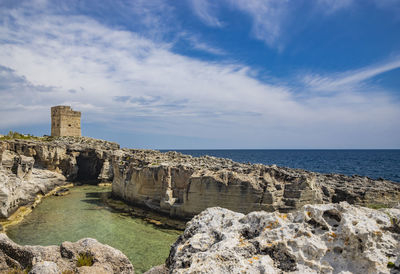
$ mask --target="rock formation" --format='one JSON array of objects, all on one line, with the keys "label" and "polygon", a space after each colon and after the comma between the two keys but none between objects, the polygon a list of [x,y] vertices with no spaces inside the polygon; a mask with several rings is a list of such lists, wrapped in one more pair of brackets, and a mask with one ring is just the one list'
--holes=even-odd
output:
[{"label": "rock formation", "polygon": [[37,194],[45,194],[58,186],[66,184],[69,181],[93,182],[112,181],[112,169],[109,161],[113,150],[119,149],[118,145],[114,143],[86,138],[63,137],[48,141],[20,140],[6,140],[0,141],[0,218],[8,217],[12,213],[19,207],[33,202]]},{"label": "rock formation", "polygon": [[366,177],[354,176],[350,177],[337,174],[321,174],[302,170],[257,164],[253,165],[234,162],[230,160],[206,156],[197,158],[175,152],[161,153],[157,151],[143,150],[124,150],[115,153],[112,160],[114,177],[112,187],[113,195],[131,203],[149,208],[169,215],[188,219],[209,207],[219,206],[239,212],[246,213],[258,210],[288,212],[295,210],[306,204],[328,203],[346,201],[352,204],[394,206],[400,199],[400,184],[383,180],[373,180]]},{"label": "rock formation", "polygon": [[[231,160],[206,156],[197,158],[175,152],[162,153],[154,150],[142,150],[120,149],[118,144],[89,138],[60,137],[38,140],[0,140],[0,155],[6,159],[11,154],[20,159],[21,167],[12,169],[21,175],[30,177],[28,165],[62,174],[68,181],[91,182],[112,181],[113,196],[130,203],[175,217],[189,219],[209,207],[218,206],[245,213],[257,210],[288,212],[295,210],[306,204],[328,203],[346,201],[352,204],[386,206],[392,206],[400,200],[400,184],[383,180],[373,180],[366,177],[354,176],[350,177],[337,174],[321,174],[302,170],[256,164],[255,165],[238,163]],[[11,199],[16,206],[22,204],[15,199]],[[0,188],[4,181],[0,179]]]},{"label": "rock formation", "polygon": [[7,217],[21,206],[32,203],[35,199],[37,194],[44,194],[50,191],[56,187],[66,183],[64,176],[58,173],[42,169],[34,168],[34,159],[23,155],[19,155],[11,151],[7,150],[2,153],[0,151],[0,217],[3,218]]},{"label": "rock formation", "polygon": [[[82,239],[74,243],[70,242],[64,242],[59,246],[21,246],[16,244],[12,241],[4,234],[0,232],[0,272],[2,273],[11,269],[25,270],[31,274],[56,273],[108,273],[124,273],[122,274],[134,273],[133,267],[129,260],[122,252],[107,245],[101,244],[97,240],[89,238]],[[87,259],[81,264],[82,258]]]},{"label": "rock formation", "polygon": [[172,247],[166,265],[171,273],[328,273],[400,273],[400,209],[375,210],[367,208],[349,205],[346,201],[339,204],[307,205],[293,213],[281,213],[253,212],[246,215],[221,208],[210,208],[193,218],[188,224],[183,234]]},{"label": "rock formation", "polygon": [[[206,156],[197,158],[175,152],[162,153],[154,150],[140,150],[120,149],[118,144],[87,138],[62,137],[58,138],[45,137],[40,140],[0,140],[0,217],[7,217],[20,206],[31,203],[37,194],[43,194],[58,186],[70,181],[97,183],[111,180],[113,196],[136,205],[175,217],[188,219],[202,212],[189,223],[183,235],[172,248],[166,265],[172,273],[201,272],[250,272],[279,273],[283,271],[291,271],[315,273],[337,273],[349,271],[356,273],[400,273],[400,209],[387,209],[379,211],[348,205],[352,204],[393,207],[400,202],[400,184],[383,180],[373,180],[367,177],[324,174],[274,166],[242,164],[230,160]],[[69,270],[85,273],[131,273],[134,269],[121,253],[92,239],[85,239],[75,243],[64,242],[60,247],[21,247],[13,243],[4,235],[0,233],[0,270],[11,267],[24,269],[31,268],[31,273],[54,273]],[[76,259],[83,254],[90,255],[95,263],[89,268],[76,266]],[[166,271],[165,267],[153,268],[152,273],[162,273]],[[228,208],[209,208],[216,206]],[[261,210],[272,212],[257,212]]]}]

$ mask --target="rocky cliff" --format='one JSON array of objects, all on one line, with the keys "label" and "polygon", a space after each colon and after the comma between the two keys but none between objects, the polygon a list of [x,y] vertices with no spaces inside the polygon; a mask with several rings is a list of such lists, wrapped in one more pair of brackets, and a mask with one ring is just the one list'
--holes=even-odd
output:
[{"label": "rocky cliff", "polygon": [[[351,273],[400,273],[400,209],[393,209],[375,210],[362,207],[352,206],[345,202],[339,204],[307,205],[299,210],[289,214],[283,213],[252,212],[246,215],[221,208],[210,208],[193,218],[188,224],[183,234],[172,247],[166,265],[170,273]],[[161,271],[167,272],[166,268],[160,267]]]},{"label": "rocky cliff", "polygon": [[[246,213],[257,210],[288,212],[295,210],[306,204],[333,203],[344,201],[353,204],[381,206],[392,206],[400,200],[400,184],[382,180],[373,180],[366,177],[355,176],[351,177],[335,174],[327,175],[299,170],[274,166],[242,164],[230,160],[206,156],[197,158],[175,152],[162,153],[158,151],[121,149],[114,143],[87,138],[60,137],[53,140],[0,140],[0,157],[10,159],[9,155],[14,155],[14,160],[3,165],[10,172],[30,179],[29,167],[33,166],[32,170],[47,170],[61,174],[69,181],[90,182],[112,181],[113,196],[130,203],[175,217],[188,219],[209,207],[220,206],[239,212]],[[14,199],[12,203],[16,206],[21,203]],[[0,187],[4,184],[4,180],[0,180]]]},{"label": "rocky cliff", "polygon": [[110,163],[112,152],[119,149],[119,144],[106,141],[82,137],[48,137],[41,140],[0,140],[0,154],[6,151],[10,151],[19,155],[33,158],[35,166],[38,167],[63,174],[67,180],[72,181],[80,180],[81,181],[108,181],[112,180],[112,169]]},{"label": "rocky cliff", "polygon": [[351,177],[335,174],[322,174],[300,170],[274,166],[242,164],[230,160],[206,156],[197,158],[175,152],[161,153],[157,151],[143,150],[123,150],[114,154],[112,162],[114,177],[112,187],[113,195],[126,201],[177,217],[190,218],[209,207],[220,206],[237,212],[246,213],[258,210],[288,212],[295,210],[306,204],[333,203],[344,201],[353,204],[380,206],[394,206],[400,199],[400,184],[382,180],[373,180],[366,177],[355,176]]},{"label": "rocky cliff", "polygon": [[5,218],[15,211],[21,206],[32,203],[35,199],[37,194],[44,194],[59,186],[66,184],[65,177],[59,173],[34,167],[34,159],[23,155],[19,155],[6,149],[2,154],[0,151],[0,218]]},{"label": "rocky cliff", "polygon": [[103,245],[96,240],[88,238],[82,239],[74,243],[70,242],[64,242],[59,246],[21,246],[16,244],[12,241],[4,234],[0,232],[0,273],[27,273],[33,274],[54,273],[96,273],[100,274],[119,273],[127,274],[134,273],[133,267],[129,260],[122,252],[107,245]]},{"label": "rocky cliff", "polygon": [[114,143],[86,138],[74,138],[65,137],[52,140],[43,141],[31,140],[4,140],[0,141],[0,218],[8,217],[12,213],[19,207],[33,202],[37,194],[45,194],[58,186],[63,185],[70,181],[92,182],[111,181],[113,177],[111,165],[109,161],[114,150],[119,149],[118,145]]}]

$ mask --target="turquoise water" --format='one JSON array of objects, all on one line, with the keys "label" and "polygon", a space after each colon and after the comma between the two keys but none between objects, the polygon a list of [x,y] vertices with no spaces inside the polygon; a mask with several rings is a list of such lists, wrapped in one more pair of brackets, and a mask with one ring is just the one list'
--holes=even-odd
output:
[{"label": "turquoise water", "polygon": [[283,166],[293,168],[297,168],[324,173],[336,173],[348,175],[355,175],[367,176],[375,179],[382,178],[400,183],[400,149],[374,150],[363,150],[317,149],[311,150],[303,149],[288,149],[284,150],[280,149],[272,150],[261,149],[247,150],[236,149],[238,150],[178,150],[176,151],[198,157],[197,156],[209,155],[217,157],[228,158],[238,162],[242,162],[259,163],[269,165],[275,164],[279,166]]},{"label": "turquoise water", "polygon": [[138,218],[134,218],[112,211],[102,202],[101,195],[111,189],[94,186],[78,186],[71,189],[70,195],[58,197],[52,196],[44,199],[21,223],[8,228],[7,235],[18,244],[29,245],[58,245],[64,241],[75,241],[87,237],[96,238],[99,242],[107,244],[120,250],[130,259],[137,273],[141,273],[156,265],[163,264],[169,253],[170,245],[175,242],[181,232],[175,230],[161,229]]}]

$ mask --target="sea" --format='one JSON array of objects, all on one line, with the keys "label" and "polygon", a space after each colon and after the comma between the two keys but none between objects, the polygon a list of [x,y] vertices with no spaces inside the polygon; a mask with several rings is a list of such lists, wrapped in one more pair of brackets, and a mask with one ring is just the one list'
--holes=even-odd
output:
[{"label": "sea", "polygon": [[[375,179],[381,178],[400,183],[400,149],[374,150],[296,150],[287,149],[267,150],[262,149],[258,150],[248,150],[237,149],[233,150],[173,150],[196,157],[206,155],[224,158],[228,158],[238,162],[255,164],[258,163],[268,165],[276,164],[278,166],[301,169],[323,173],[335,173],[347,175],[355,175],[366,176]],[[164,152],[171,150],[160,150]]]}]

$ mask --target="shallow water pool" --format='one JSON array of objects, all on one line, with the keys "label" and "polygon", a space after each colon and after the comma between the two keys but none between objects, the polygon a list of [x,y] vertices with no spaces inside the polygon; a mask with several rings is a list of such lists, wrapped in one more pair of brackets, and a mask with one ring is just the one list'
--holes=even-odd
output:
[{"label": "shallow water pool", "polygon": [[114,211],[105,205],[101,198],[105,192],[109,192],[110,188],[94,186],[76,186],[70,190],[70,194],[58,197],[52,196],[44,199],[22,222],[7,229],[7,235],[18,244],[29,245],[58,245],[65,241],[76,241],[82,238],[89,237],[97,239],[101,243],[107,244],[120,250],[129,258],[133,265],[136,273],[141,273],[156,265],[163,264],[168,256],[171,244],[175,242],[181,232],[176,230],[162,229],[146,222],[139,218],[134,218]]}]

